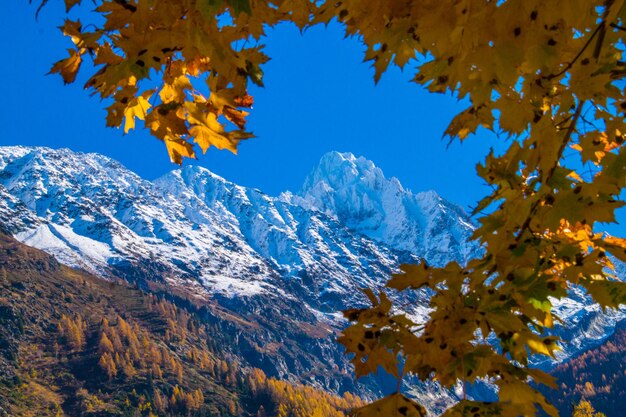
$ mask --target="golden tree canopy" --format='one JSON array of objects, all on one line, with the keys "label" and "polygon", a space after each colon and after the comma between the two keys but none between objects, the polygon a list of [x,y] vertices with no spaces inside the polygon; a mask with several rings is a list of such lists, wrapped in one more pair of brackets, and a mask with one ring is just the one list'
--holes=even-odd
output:
[{"label": "golden tree canopy", "polygon": [[573,412],[572,417],[605,417],[605,414],[600,412],[596,412],[592,404],[588,401],[583,399],[575,406]]}]

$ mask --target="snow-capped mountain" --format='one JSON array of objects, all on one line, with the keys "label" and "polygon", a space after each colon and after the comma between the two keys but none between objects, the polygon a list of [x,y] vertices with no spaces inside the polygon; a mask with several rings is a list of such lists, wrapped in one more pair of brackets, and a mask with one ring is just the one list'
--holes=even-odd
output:
[{"label": "snow-capped mountain", "polygon": [[[264,293],[288,297],[285,287],[307,291],[316,309],[335,311],[350,302],[346,295],[351,296],[364,286],[379,286],[400,262],[424,258],[433,263],[441,263],[441,254],[448,251],[448,259],[464,260],[477,246],[466,242],[473,228],[463,211],[432,193],[414,195],[403,190],[396,179],[387,180],[372,163],[349,154],[329,153],[309,178],[302,194],[270,197],[257,190],[237,186],[203,168],[192,166],[173,171],[152,182],[142,179],[113,160],[100,155],[39,148],[10,147],[0,149],[0,190],[3,194],[3,219],[21,241],[48,251],[67,264],[99,273],[118,273],[129,264],[141,264],[148,260],[160,268],[156,277],[173,285],[193,286],[197,298],[219,293],[231,297]],[[342,184],[335,192],[333,208],[354,203],[356,216],[364,217],[367,213],[358,209],[360,193],[365,193],[381,208],[376,213],[380,228],[376,231],[373,224],[366,230],[345,217],[349,210],[331,212],[312,191],[325,187],[330,196],[330,184]],[[346,163],[364,165],[359,172],[365,178],[374,177],[376,181],[359,183],[353,172],[346,169]],[[402,237],[417,234],[420,238],[405,246]],[[386,230],[387,220],[397,218],[393,230]],[[354,202],[346,200],[349,193],[356,198]],[[328,173],[326,180],[319,175],[322,170]]]},{"label": "snow-capped mountain", "polygon": [[[355,386],[347,360],[334,340],[344,323],[339,310],[363,303],[360,287],[381,287],[400,263],[425,260],[438,266],[452,260],[464,262],[481,251],[477,244],[468,240],[475,228],[463,209],[432,192],[413,193],[403,188],[396,178],[387,179],[372,162],[348,153],[332,152],[322,157],[297,194],[284,193],[277,197],[231,183],[203,168],[189,165],[153,181],[143,179],[106,156],[44,148],[0,147],[0,224],[22,242],[53,254],[61,262],[90,271],[105,278],[121,277],[144,288],[188,300],[206,311],[207,320],[221,320],[234,339],[232,350],[248,363],[264,369],[269,375],[309,382],[334,391],[353,390],[371,395],[385,389],[382,383],[370,381],[367,386]],[[567,326],[559,330],[568,342],[562,360],[610,335],[623,312],[603,317],[582,293],[557,305]],[[432,410],[440,410],[455,399],[455,395],[430,385],[412,388],[415,396],[432,399]],[[425,299],[416,299],[411,314],[426,315]]]},{"label": "snow-capped mountain", "polygon": [[385,244],[397,250],[407,251],[427,259],[429,263],[442,266],[453,259],[464,262],[476,255],[478,247],[476,243],[468,241],[474,228],[462,208],[444,200],[433,191],[427,191],[416,194],[404,189],[397,178],[386,179],[380,168],[376,167],[372,161],[346,153],[331,152],[323,156],[319,164],[307,177],[298,196],[293,197],[291,201],[309,208],[323,212],[335,218],[352,230]]}]

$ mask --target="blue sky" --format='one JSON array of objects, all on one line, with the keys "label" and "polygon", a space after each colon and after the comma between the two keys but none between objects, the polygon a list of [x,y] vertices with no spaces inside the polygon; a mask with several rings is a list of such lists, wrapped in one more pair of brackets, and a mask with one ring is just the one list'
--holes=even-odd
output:
[{"label": "blue sky", "polygon": [[[238,184],[258,188],[271,195],[287,190],[297,191],[307,174],[324,153],[332,150],[347,151],[372,159],[389,176],[396,176],[404,186],[414,191],[434,189],[446,198],[467,207],[472,205],[489,191],[475,173],[475,166],[491,147],[504,141],[485,132],[462,143],[455,142],[447,149],[448,140],[440,139],[449,121],[463,106],[450,96],[434,95],[409,81],[413,74],[410,64],[403,72],[394,67],[374,86],[373,69],[363,62],[363,48],[356,39],[345,39],[338,24],[327,27],[317,26],[302,34],[290,24],[269,30],[265,52],[273,58],[265,67],[265,88],[252,88],[255,104],[247,126],[258,136],[240,145],[239,155],[235,156],[226,151],[211,150],[197,161],[193,161]],[[63,1],[51,0],[35,21],[36,6],[23,0],[6,2],[1,38],[8,40],[3,51],[4,63],[0,68],[4,101],[3,126],[0,145],[43,145],[104,154],[116,159],[145,178],[153,179],[176,167],[170,163],[163,145],[142,129],[125,135],[119,130],[105,127],[105,104],[82,89],[86,74],[75,84],[64,86],[59,76],[46,74],[54,62],[63,57],[70,43],[57,28],[64,19]]]}]

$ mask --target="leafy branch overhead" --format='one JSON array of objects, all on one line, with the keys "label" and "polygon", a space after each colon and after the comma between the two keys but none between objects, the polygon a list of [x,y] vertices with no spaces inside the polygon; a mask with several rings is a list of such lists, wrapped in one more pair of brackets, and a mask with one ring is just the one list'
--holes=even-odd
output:
[{"label": "leafy branch overhead", "polygon": [[[247,92],[247,81],[262,85],[261,65],[269,59],[262,52],[258,42],[264,31],[264,25],[273,25],[284,20],[297,21],[303,27],[313,7],[305,1],[286,1],[276,5],[263,2],[206,0],[177,0],[143,1],[105,0],[96,2],[95,13],[103,18],[101,26],[82,25],[80,20],[67,19],[61,29],[73,42],[74,48],[69,50],[69,56],[53,65],[51,72],[60,74],[66,83],[74,82],[83,61],[88,58],[96,69],[84,87],[111,101],[106,120],[107,126],[124,127],[125,133],[134,128],[137,120],[141,120],[153,135],[165,143],[172,161],[180,164],[183,157],[195,157],[194,143],[205,152],[211,146],[236,152],[240,141],[253,136],[245,130],[247,110],[252,107],[253,99]],[[84,3],[91,8],[93,4],[77,0],[65,0],[67,11]]]},{"label": "leafy branch overhead", "polygon": [[[626,262],[626,240],[600,233],[598,223],[615,222],[615,211],[625,204],[620,198],[626,180],[625,61],[626,11],[625,0],[421,0],[258,1],[254,0],[98,0],[96,11],[103,25],[83,27],[79,21],[67,20],[62,29],[76,46],[51,69],[72,83],[84,59],[91,59],[97,69],[85,86],[113,103],[108,108],[107,125],[133,129],[138,118],[165,144],[174,163],[195,155],[192,144],[236,151],[239,142],[251,136],[245,129],[246,110],[253,104],[247,90],[248,81],[262,85],[262,64],[268,60],[258,43],[266,28],[283,21],[293,22],[300,28],[337,19],[349,35],[358,36],[366,47],[365,58],[372,63],[377,81],[390,65],[416,64],[414,81],[433,92],[453,94],[470,105],[452,120],[444,135],[461,141],[482,127],[508,138],[509,148],[500,155],[490,153],[476,171],[492,188],[492,193],[477,204],[480,225],[474,235],[484,246],[484,256],[463,266],[453,262],[438,269],[425,264],[407,265],[387,283],[390,290],[407,292],[430,288],[432,313],[426,323],[415,323],[385,295],[366,291],[373,307],[345,312],[352,323],[340,339],[352,354],[357,376],[375,372],[381,367],[401,380],[406,373],[437,380],[446,387],[487,378],[499,387],[499,402],[484,404],[465,399],[446,412],[445,416],[535,415],[539,407],[553,417],[558,413],[528,381],[553,385],[552,378],[528,365],[531,355],[554,356],[560,341],[546,333],[558,319],[552,311],[552,301],[566,296],[571,285],[583,286],[603,308],[615,308],[626,303],[626,285],[610,276],[614,259]],[[358,410],[357,415],[423,415],[422,407],[398,393]],[[82,3],[78,0],[65,0],[68,10]]]}]

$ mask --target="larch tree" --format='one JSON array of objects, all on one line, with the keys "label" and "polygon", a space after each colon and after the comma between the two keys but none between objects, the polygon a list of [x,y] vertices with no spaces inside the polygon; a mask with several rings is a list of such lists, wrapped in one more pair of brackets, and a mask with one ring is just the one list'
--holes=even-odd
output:
[{"label": "larch tree", "polygon": [[[353,324],[344,331],[341,341],[351,353],[358,377],[382,368],[400,380],[407,374],[439,381],[444,387],[486,379],[497,385],[499,400],[490,404],[464,399],[446,412],[445,416],[530,416],[540,408],[553,417],[558,413],[529,382],[555,386],[550,376],[528,365],[531,355],[554,355],[559,339],[545,334],[555,321],[551,300],[566,297],[570,286],[581,286],[604,308],[615,308],[626,302],[626,286],[611,275],[614,259],[626,261],[626,240],[600,232],[602,223],[615,222],[615,210],[625,205],[620,197],[626,180],[626,113],[624,44],[626,9],[624,0],[181,0],[64,0],[67,8],[96,6],[97,24],[84,25],[68,18],[61,28],[74,44],[67,57],[53,65],[52,71],[71,84],[85,59],[94,64],[85,88],[108,101],[106,125],[132,130],[139,119],[165,145],[172,161],[181,164],[183,157],[194,157],[196,145],[204,152],[211,146],[236,152],[239,142],[252,136],[245,128],[247,110],[254,102],[247,89],[249,82],[262,85],[262,65],[268,58],[258,43],[268,27],[290,21],[300,28],[336,20],[342,23],[347,35],[361,38],[378,81],[389,65],[416,65],[414,81],[435,93],[447,93],[468,103],[468,107],[453,119],[444,134],[462,141],[482,127],[507,138],[508,150],[498,155],[491,152],[476,170],[493,191],[475,207],[479,225],[473,237],[482,243],[484,255],[464,265],[453,262],[439,269],[423,264],[406,266],[386,284],[390,290],[409,292],[429,288],[432,311],[425,323],[415,323],[382,292],[366,291],[372,306],[345,312]],[[423,407],[398,392],[356,411],[361,416],[423,416]]]},{"label": "larch tree", "polygon": [[575,406],[573,412],[572,417],[605,417],[605,413],[597,412],[589,401],[583,399]]}]

